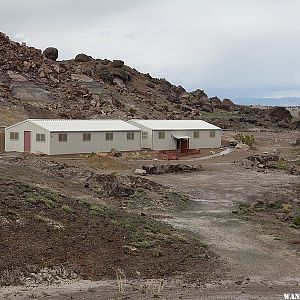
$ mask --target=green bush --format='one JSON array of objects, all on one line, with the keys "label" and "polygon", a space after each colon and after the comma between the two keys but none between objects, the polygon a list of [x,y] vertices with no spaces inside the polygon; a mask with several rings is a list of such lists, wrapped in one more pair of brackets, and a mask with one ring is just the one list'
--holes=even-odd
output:
[{"label": "green bush", "polygon": [[256,142],[255,137],[253,135],[249,134],[245,134],[239,133],[241,134],[237,134],[235,137],[236,140],[240,140],[241,141],[245,144],[247,144],[250,148],[254,148],[253,147]]},{"label": "green bush", "polygon": [[276,166],[276,168],[282,170],[287,170],[288,166],[287,160],[286,162],[283,158],[281,158],[277,161]]},{"label": "green bush", "polygon": [[71,207],[67,205],[63,205],[62,208],[65,212],[70,214],[74,212],[74,211]]}]

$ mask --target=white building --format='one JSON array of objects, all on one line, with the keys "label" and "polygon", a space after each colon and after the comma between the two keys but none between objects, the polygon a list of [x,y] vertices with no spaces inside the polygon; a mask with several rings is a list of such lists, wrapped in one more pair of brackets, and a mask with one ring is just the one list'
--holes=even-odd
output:
[{"label": "white building", "polygon": [[111,148],[115,148],[120,151],[137,151],[141,149],[141,129],[126,122],[119,120],[61,120],[57,119],[53,120],[43,119],[30,119],[11,126],[5,129],[5,151],[9,151],[36,153],[42,153],[50,155],[99,152],[109,152]]},{"label": "white building", "polygon": [[221,146],[221,128],[201,120],[142,120],[134,119],[129,121],[129,123],[142,129],[142,137],[141,146],[143,149],[164,150],[179,150],[184,153],[189,149],[212,148],[216,148]]}]

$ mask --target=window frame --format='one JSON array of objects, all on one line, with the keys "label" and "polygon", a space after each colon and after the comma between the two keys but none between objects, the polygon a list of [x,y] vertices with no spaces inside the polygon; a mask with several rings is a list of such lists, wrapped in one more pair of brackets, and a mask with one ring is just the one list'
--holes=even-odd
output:
[{"label": "window frame", "polygon": [[127,140],[134,140],[135,138],[135,133],[132,131],[128,132],[127,133]]},{"label": "window frame", "polygon": [[215,138],[216,136],[216,131],[214,130],[210,130],[210,138]]},{"label": "window frame", "polygon": [[148,139],[148,132],[146,131],[142,131],[142,140],[144,140]]},{"label": "window frame", "polygon": [[[68,134],[66,133],[59,133],[58,136],[58,142],[67,142],[68,140]],[[64,136],[65,138],[66,139],[63,138]]]},{"label": "window frame", "polygon": [[[91,140],[91,133],[89,132],[85,132],[82,134],[82,138],[83,142],[90,142]],[[90,137],[88,139],[85,137]]]},{"label": "window frame", "polygon": [[165,131],[158,131],[158,139],[165,139],[165,138],[166,134],[165,136]]},{"label": "window frame", "polygon": [[113,141],[113,132],[106,132],[105,135],[105,141]]},{"label": "window frame", "polygon": [[10,140],[13,141],[19,141],[19,132],[10,132]]},{"label": "window frame", "polygon": [[195,139],[199,139],[200,137],[200,131],[199,130],[195,130],[194,132],[193,130],[193,138]]},{"label": "window frame", "polygon": [[[37,133],[36,136],[36,142],[42,142],[42,143],[46,142],[46,134],[42,133]],[[43,136],[44,139],[42,139]]]}]

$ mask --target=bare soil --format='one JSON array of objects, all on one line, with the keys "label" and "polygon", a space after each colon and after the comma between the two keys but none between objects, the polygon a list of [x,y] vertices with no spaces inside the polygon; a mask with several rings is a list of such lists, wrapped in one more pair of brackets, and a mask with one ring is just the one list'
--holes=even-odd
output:
[{"label": "bare soil", "polygon": [[[257,143],[256,150],[237,150],[226,155],[201,160],[204,171],[193,173],[151,175],[143,184],[149,198],[135,194],[134,204],[141,200],[141,206],[136,206],[130,201],[125,204],[129,213],[142,213],[153,217],[179,231],[182,237],[189,232],[199,239],[202,245],[206,245],[210,257],[208,266],[203,260],[194,257],[185,264],[178,260],[180,249],[184,252],[198,253],[189,243],[186,247],[173,241],[166,249],[169,254],[163,264],[165,269],[172,268],[165,274],[153,271],[147,272],[143,279],[132,279],[126,268],[129,262],[126,256],[118,259],[127,261],[124,267],[127,278],[121,276],[121,280],[84,281],[76,279],[63,282],[59,285],[44,285],[21,287],[7,287],[2,289],[3,299],[54,299],[58,300],[75,299],[192,299],[284,299],[283,293],[299,293],[300,289],[299,267],[300,263],[300,243],[299,226],[295,226],[295,214],[299,213],[299,195],[300,183],[299,176],[289,174],[287,169],[273,169],[263,173],[256,169],[249,169],[235,162],[246,159],[250,155],[270,151],[275,148],[287,161],[295,163],[299,157],[299,148],[290,144],[299,136],[298,132],[261,132],[256,134]],[[62,180],[66,182],[65,187],[52,183],[47,185],[58,188],[70,197],[73,193],[68,190],[74,186],[70,179],[72,172],[60,170],[55,172],[63,172]],[[156,191],[162,187],[178,195],[170,201],[162,201]],[[153,262],[145,251],[144,266],[151,266]],[[194,156],[190,161],[185,159],[184,163],[199,163]],[[142,258],[137,257],[137,261],[143,271]],[[89,192],[89,201],[98,196]],[[16,171],[20,179],[24,176],[20,170]],[[188,195],[192,201],[184,199],[183,194]],[[122,206],[128,197],[121,199]],[[150,208],[146,206],[148,202],[152,203]],[[229,138],[235,133],[227,133]],[[106,202],[103,196],[99,201]],[[176,206],[175,202],[185,203]],[[117,288],[122,282],[122,289]],[[155,203],[159,203],[155,211]],[[142,162],[136,162],[137,167]],[[180,271],[174,273],[174,268]],[[86,190],[83,194],[87,197]]]}]

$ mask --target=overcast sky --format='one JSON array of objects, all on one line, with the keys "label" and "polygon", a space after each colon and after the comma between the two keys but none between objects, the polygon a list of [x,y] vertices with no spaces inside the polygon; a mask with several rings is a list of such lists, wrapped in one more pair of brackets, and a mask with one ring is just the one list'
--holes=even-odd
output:
[{"label": "overcast sky", "polygon": [[181,85],[190,91],[198,88],[203,89],[211,96],[228,97],[232,98],[245,96],[252,97],[277,97],[300,96],[300,0],[1,0],[0,19],[0,29],[13,39],[41,49],[51,46],[59,48],[59,59],[69,59],[80,53],[86,53],[96,58],[121,59],[127,64],[144,73],[149,72],[153,77],[165,78],[175,84]]}]

